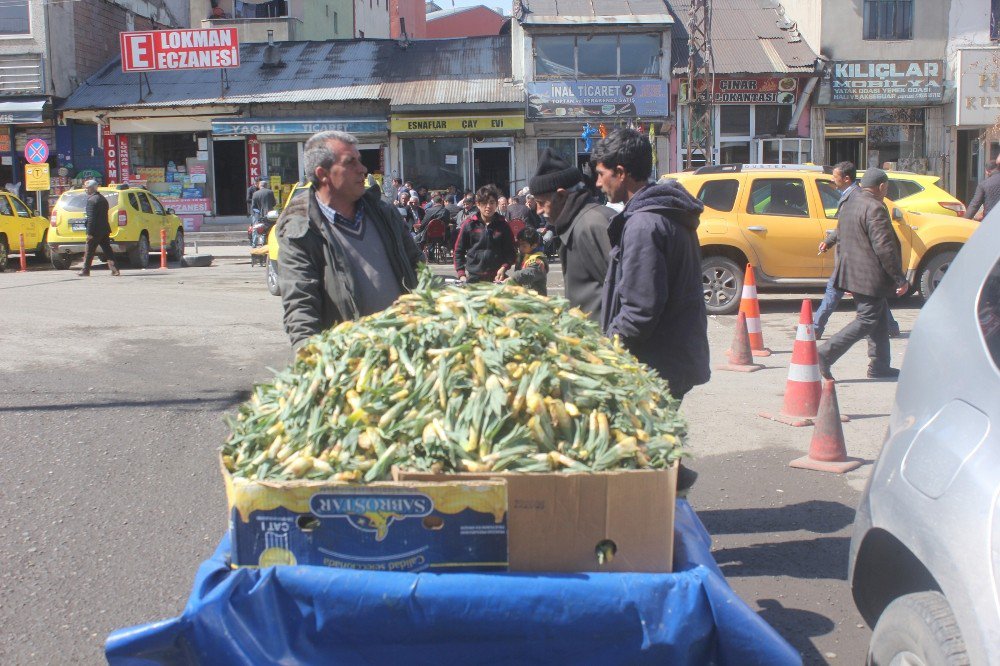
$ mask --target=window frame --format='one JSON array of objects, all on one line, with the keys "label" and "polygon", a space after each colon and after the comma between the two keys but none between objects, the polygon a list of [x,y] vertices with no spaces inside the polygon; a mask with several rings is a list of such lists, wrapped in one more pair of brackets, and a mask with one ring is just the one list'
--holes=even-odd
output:
[{"label": "window frame", "polygon": [[[19,39],[30,38],[33,33],[33,24],[30,0],[24,0],[24,7],[26,12],[27,24],[27,30],[24,32],[5,32],[0,29],[0,40],[9,39]],[[10,9],[18,7],[18,5],[9,5],[5,8]]]},{"label": "window frame", "polygon": [[10,203],[15,212],[15,215],[22,218],[29,218],[33,217],[31,209],[17,197],[13,195],[9,195]]},{"label": "window frame", "polygon": [[[661,33],[642,31],[634,33],[612,33],[598,32],[587,35],[567,34],[563,33],[543,34],[534,37],[532,43],[532,64],[534,80],[541,81],[566,80],[620,80],[643,79],[660,79],[663,65],[663,38]],[[655,72],[646,74],[634,73],[623,73],[621,63],[622,37],[634,37],[643,35],[655,37],[657,44],[656,63]],[[597,37],[615,37],[615,74],[592,74],[581,72],[579,52],[581,39],[585,41]],[[537,41],[555,37],[564,38],[573,38],[573,75],[566,75],[546,73],[539,73],[538,61],[539,55],[537,45]]]},{"label": "window frame", "polygon": [[[762,176],[751,179],[749,185],[745,214],[766,216],[773,217],[790,217],[806,219],[811,219],[808,195],[804,178]],[[757,212],[754,208],[753,202],[754,186],[759,182],[773,183],[778,182],[797,183],[801,185],[803,198],[806,206],[806,211],[800,214],[769,212],[765,211]],[[770,196],[773,197],[773,184]]]},{"label": "window frame", "polygon": [[[737,178],[715,178],[704,181],[698,191],[697,198],[707,207],[715,211],[727,213],[733,212],[736,207],[740,191],[740,180]],[[706,188],[712,186],[722,184],[734,184],[735,188],[729,208],[718,208],[707,203],[703,198]]]},{"label": "window frame", "polygon": [[[914,26],[914,0],[864,0],[862,10],[862,39],[866,41],[902,41],[913,40]],[[898,25],[901,21],[898,14],[904,7],[909,15],[904,19],[907,32],[904,36],[897,33]],[[883,16],[883,10],[892,7],[892,19]],[[891,23],[891,26],[882,26],[883,22]]]},{"label": "window frame", "polygon": [[991,0],[990,17],[989,32],[991,41],[1000,41],[1000,0]]}]

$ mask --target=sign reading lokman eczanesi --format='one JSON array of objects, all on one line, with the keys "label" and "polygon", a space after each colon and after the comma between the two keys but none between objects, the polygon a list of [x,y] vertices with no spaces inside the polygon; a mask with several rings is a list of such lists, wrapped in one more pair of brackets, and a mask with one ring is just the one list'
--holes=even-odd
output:
[{"label": "sign reading lokman eczanesi", "polygon": [[827,71],[827,83],[830,95],[830,104],[838,105],[878,106],[939,104],[943,101],[944,83],[944,62],[936,60],[858,61],[858,60],[833,62]]},{"label": "sign reading lokman eczanesi", "polygon": [[236,68],[240,66],[239,47],[236,27],[220,28],[167,30],[120,33],[122,72],[143,72],[165,70]]},{"label": "sign reading lokman eczanesi", "polygon": [[623,117],[645,116],[668,117],[668,94],[667,85],[663,80],[619,80],[539,81],[526,84],[528,117],[536,119],[553,118]]}]

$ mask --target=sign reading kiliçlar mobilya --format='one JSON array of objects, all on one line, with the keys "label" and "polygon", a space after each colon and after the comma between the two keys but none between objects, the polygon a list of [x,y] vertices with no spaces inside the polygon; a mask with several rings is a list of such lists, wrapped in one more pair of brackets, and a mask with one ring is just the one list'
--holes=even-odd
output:
[{"label": "sign reading kili\u00e7lar mobilya", "polygon": [[240,66],[239,46],[236,27],[218,28],[124,32],[120,33],[120,41],[123,72],[142,72],[166,70],[235,68]]}]

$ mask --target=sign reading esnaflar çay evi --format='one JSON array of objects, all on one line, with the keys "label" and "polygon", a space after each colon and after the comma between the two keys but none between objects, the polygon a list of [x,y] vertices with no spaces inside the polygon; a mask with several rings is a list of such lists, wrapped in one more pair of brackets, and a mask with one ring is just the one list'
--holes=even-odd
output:
[{"label": "sign reading esnaflar \u00e7ay evi", "polygon": [[120,33],[120,42],[123,72],[143,72],[169,70],[235,68],[240,66],[239,46],[236,27],[218,28],[124,32]]}]

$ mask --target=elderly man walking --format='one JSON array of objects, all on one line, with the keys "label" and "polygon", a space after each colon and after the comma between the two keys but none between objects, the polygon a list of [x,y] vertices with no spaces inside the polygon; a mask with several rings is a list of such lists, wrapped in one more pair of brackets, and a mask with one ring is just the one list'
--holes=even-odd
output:
[{"label": "elderly man walking", "polygon": [[88,196],[86,204],[86,243],[83,267],[77,274],[83,277],[89,276],[92,263],[98,247],[103,253],[107,264],[113,276],[121,275],[115,264],[113,251],[110,241],[111,230],[109,220],[109,204],[107,200],[98,190],[98,183],[94,180],[87,180],[85,184],[85,190]]},{"label": "elderly man walking", "polygon": [[416,268],[423,257],[393,206],[384,202],[376,192],[366,189],[366,170],[352,134],[328,130],[312,136],[305,145],[304,164],[313,187],[299,189],[285,208],[277,225],[280,254],[279,276],[284,312],[285,329],[295,347],[300,346],[307,338],[345,320],[355,319],[386,309],[402,294],[417,285]]},{"label": "elderly man walking", "polygon": [[901,267],[901,249],[883,200],[888,191],[888,176],[883,170],[875,168],[867,171],[861,181],[861,191],[848,198],[841,207],[838,225],[839,248],[832,281],[837,289],[853,292],[857,313],[856,319],[826,342],[818,351],[818,362],[821,374],[828,379],[833,379],[830,367],[861,338],[868,337],[868,351],[870,362],[867,374],[868,378],[896,378],[900,372],[890,365],[889,320],[887,296],[904,294],[910,288]]}]

